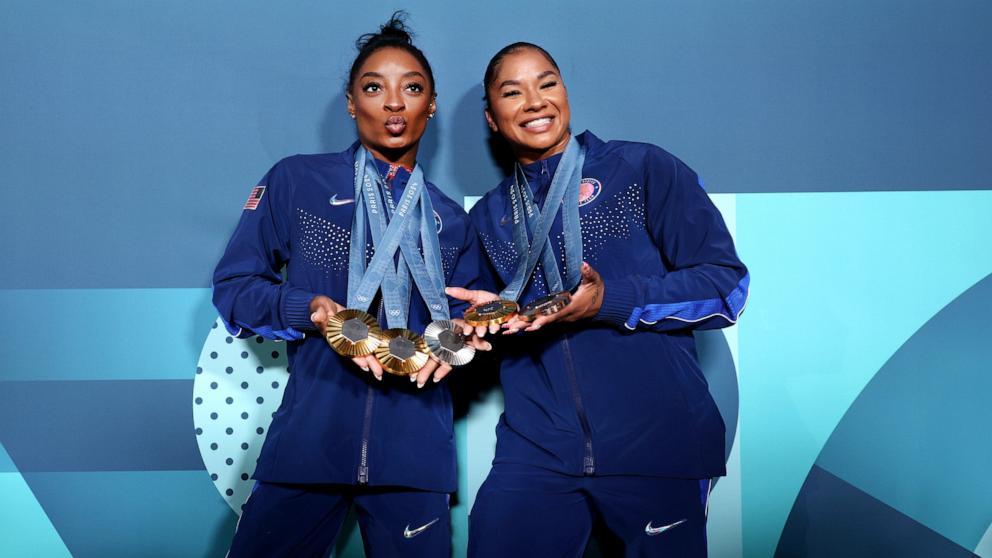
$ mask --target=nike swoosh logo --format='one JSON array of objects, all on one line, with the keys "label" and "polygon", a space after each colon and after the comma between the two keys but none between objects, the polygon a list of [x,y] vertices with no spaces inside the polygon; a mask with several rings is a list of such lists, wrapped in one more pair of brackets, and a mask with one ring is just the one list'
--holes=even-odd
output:
[{"label": "nike swoosh logo", "polygon": [[681,520],[667,525],[656,527],[652,527],[652,523],[651,521],[646,525],[645,529],[645,533],[649,536],[656,536],[687,521],[685,518]]},{"label": "nike swoosh logo", "polygon": [[355,199],[337,199],[339,195],[335,194],[329,200],[330,205],[335,206],[339,206],[354,203]]},{"label": "nike swoosh logo", "polygon": [[426,530],[434,524],[439,521],[439,518],[436,518],[424,525],[412,530],[411,531],[409,523],[404,530],[403,536],[406,538],[412,538],[420,534]]}]

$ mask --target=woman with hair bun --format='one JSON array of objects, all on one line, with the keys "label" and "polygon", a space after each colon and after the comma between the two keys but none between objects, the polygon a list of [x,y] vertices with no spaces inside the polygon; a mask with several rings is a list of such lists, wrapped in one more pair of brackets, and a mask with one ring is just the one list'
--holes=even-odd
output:
[{"label": "woman with hair bun", "polygon": [[214,303],[232,335],[254,335],[286,341],[290,375],[280,409],[275,413],[254,474],[257,483],[244,506],[229,556],[327,556],[350,506],[356,510],[366,552],[369,556],[448,556],[451,546],[448,495],[457,489],[451,396],[443,379],[453,366],[465,363],[475,349],[488,350],[489,345],[451,315],[465,304],[445,296],[444,284],[477,283],[486,266],[474,228],[462,208],[425,180],[417,159],[419,143],[436,108],[434,77],[426,57],[413,43],[399,11],[377,33],[362,35],[347,83],[348,111],[356,123],[359,141],[341,153],[291,156],[277,163],[254,189],[214,275]]}]

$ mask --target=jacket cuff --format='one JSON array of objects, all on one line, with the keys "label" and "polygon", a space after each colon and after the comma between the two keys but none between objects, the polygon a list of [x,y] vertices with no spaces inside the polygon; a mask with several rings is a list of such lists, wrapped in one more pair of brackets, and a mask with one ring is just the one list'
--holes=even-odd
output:
[{"label": "jacket cuff", "polygon": [[283,323],[297,330],[314,330],[315,326],[310,319],[311,312],[310,307],[310,303],[316,295],[305,290],[296,288],[290,288],[283,298],[281,311]]},{"label": "jacket cuff", "polygon": [[626,324],[638,302],[636,289],[629,279],[619,278],[617,279],[604,279],[604,290],[603,301],[595,320],[607,322],[619,327]]}]

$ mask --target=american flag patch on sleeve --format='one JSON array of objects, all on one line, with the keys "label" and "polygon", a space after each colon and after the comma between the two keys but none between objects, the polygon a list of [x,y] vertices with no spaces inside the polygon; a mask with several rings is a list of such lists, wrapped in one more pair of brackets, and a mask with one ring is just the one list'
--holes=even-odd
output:
[{"label": "american flag patch on sleeve", "polygon": [[265,191],[266,187],[262,185],[259,185],[252,189],[248,199],[244,205],[243,209],[250,210],[255,210],[258,206],[263,195]]}]

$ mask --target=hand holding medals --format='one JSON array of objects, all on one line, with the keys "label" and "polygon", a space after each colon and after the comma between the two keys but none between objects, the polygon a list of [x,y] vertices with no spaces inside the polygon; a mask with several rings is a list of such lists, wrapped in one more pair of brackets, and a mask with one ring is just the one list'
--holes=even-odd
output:
[{"label": "hand holding medals", "polygon": [[[578,208],[579,186],[586,152],[573,136],[569,142],[554,175],[543,207],[539,209],[533,199],[533,194],[520,167],[515,167],[513,183],[508,185],[513,225],[513,241],[517,254],[517,266],[506,288],[499,294],[455,288],[448,289],[448,294],[473,304],[465,313],[465,322],[477,326],[477,334],[494,333],[501,327],[507,335],[522,330],[533,331],[552,321],[569,321],[594,316],[601,306],[603,287],[601,278],[582,258],[582,242]],[[533,277],[539,260],[542,264],[544,280],[551,294],[529,301],[521,309],[516,303]],[[564,244],[562,260],[567,270],[564,282],[548,234],[561,209]]]},{"label": "hand holding medals", "polygon": [[[371,156],[360,146],[355,156],[355,212],[352,226],[349,262],[348,309],[333,313],[323,330],[330,346],[341,355],[351,357],[364,369],[371,369],[381,381],[382,371],[408,376],[421,387],[433,372],[436,383],[453,367],[469,363],[476,349],[468,343],[464,332],[451,322],[445,295],[439,243],[433,217],[434,213],[421,168],[415,167],[399,201],[395,201],[389,188],[379,177]],[[434,320],[423,336],[406,328],[413,282],[415,283]],[[378,318],[367,312],[378,290],[382,294]],[[366,255],[366,218],[375,250],[370,262]],[[390,329],[384,329],[379,322],[384,318]],[[423,248],[422,256],[418,241]]]}]

